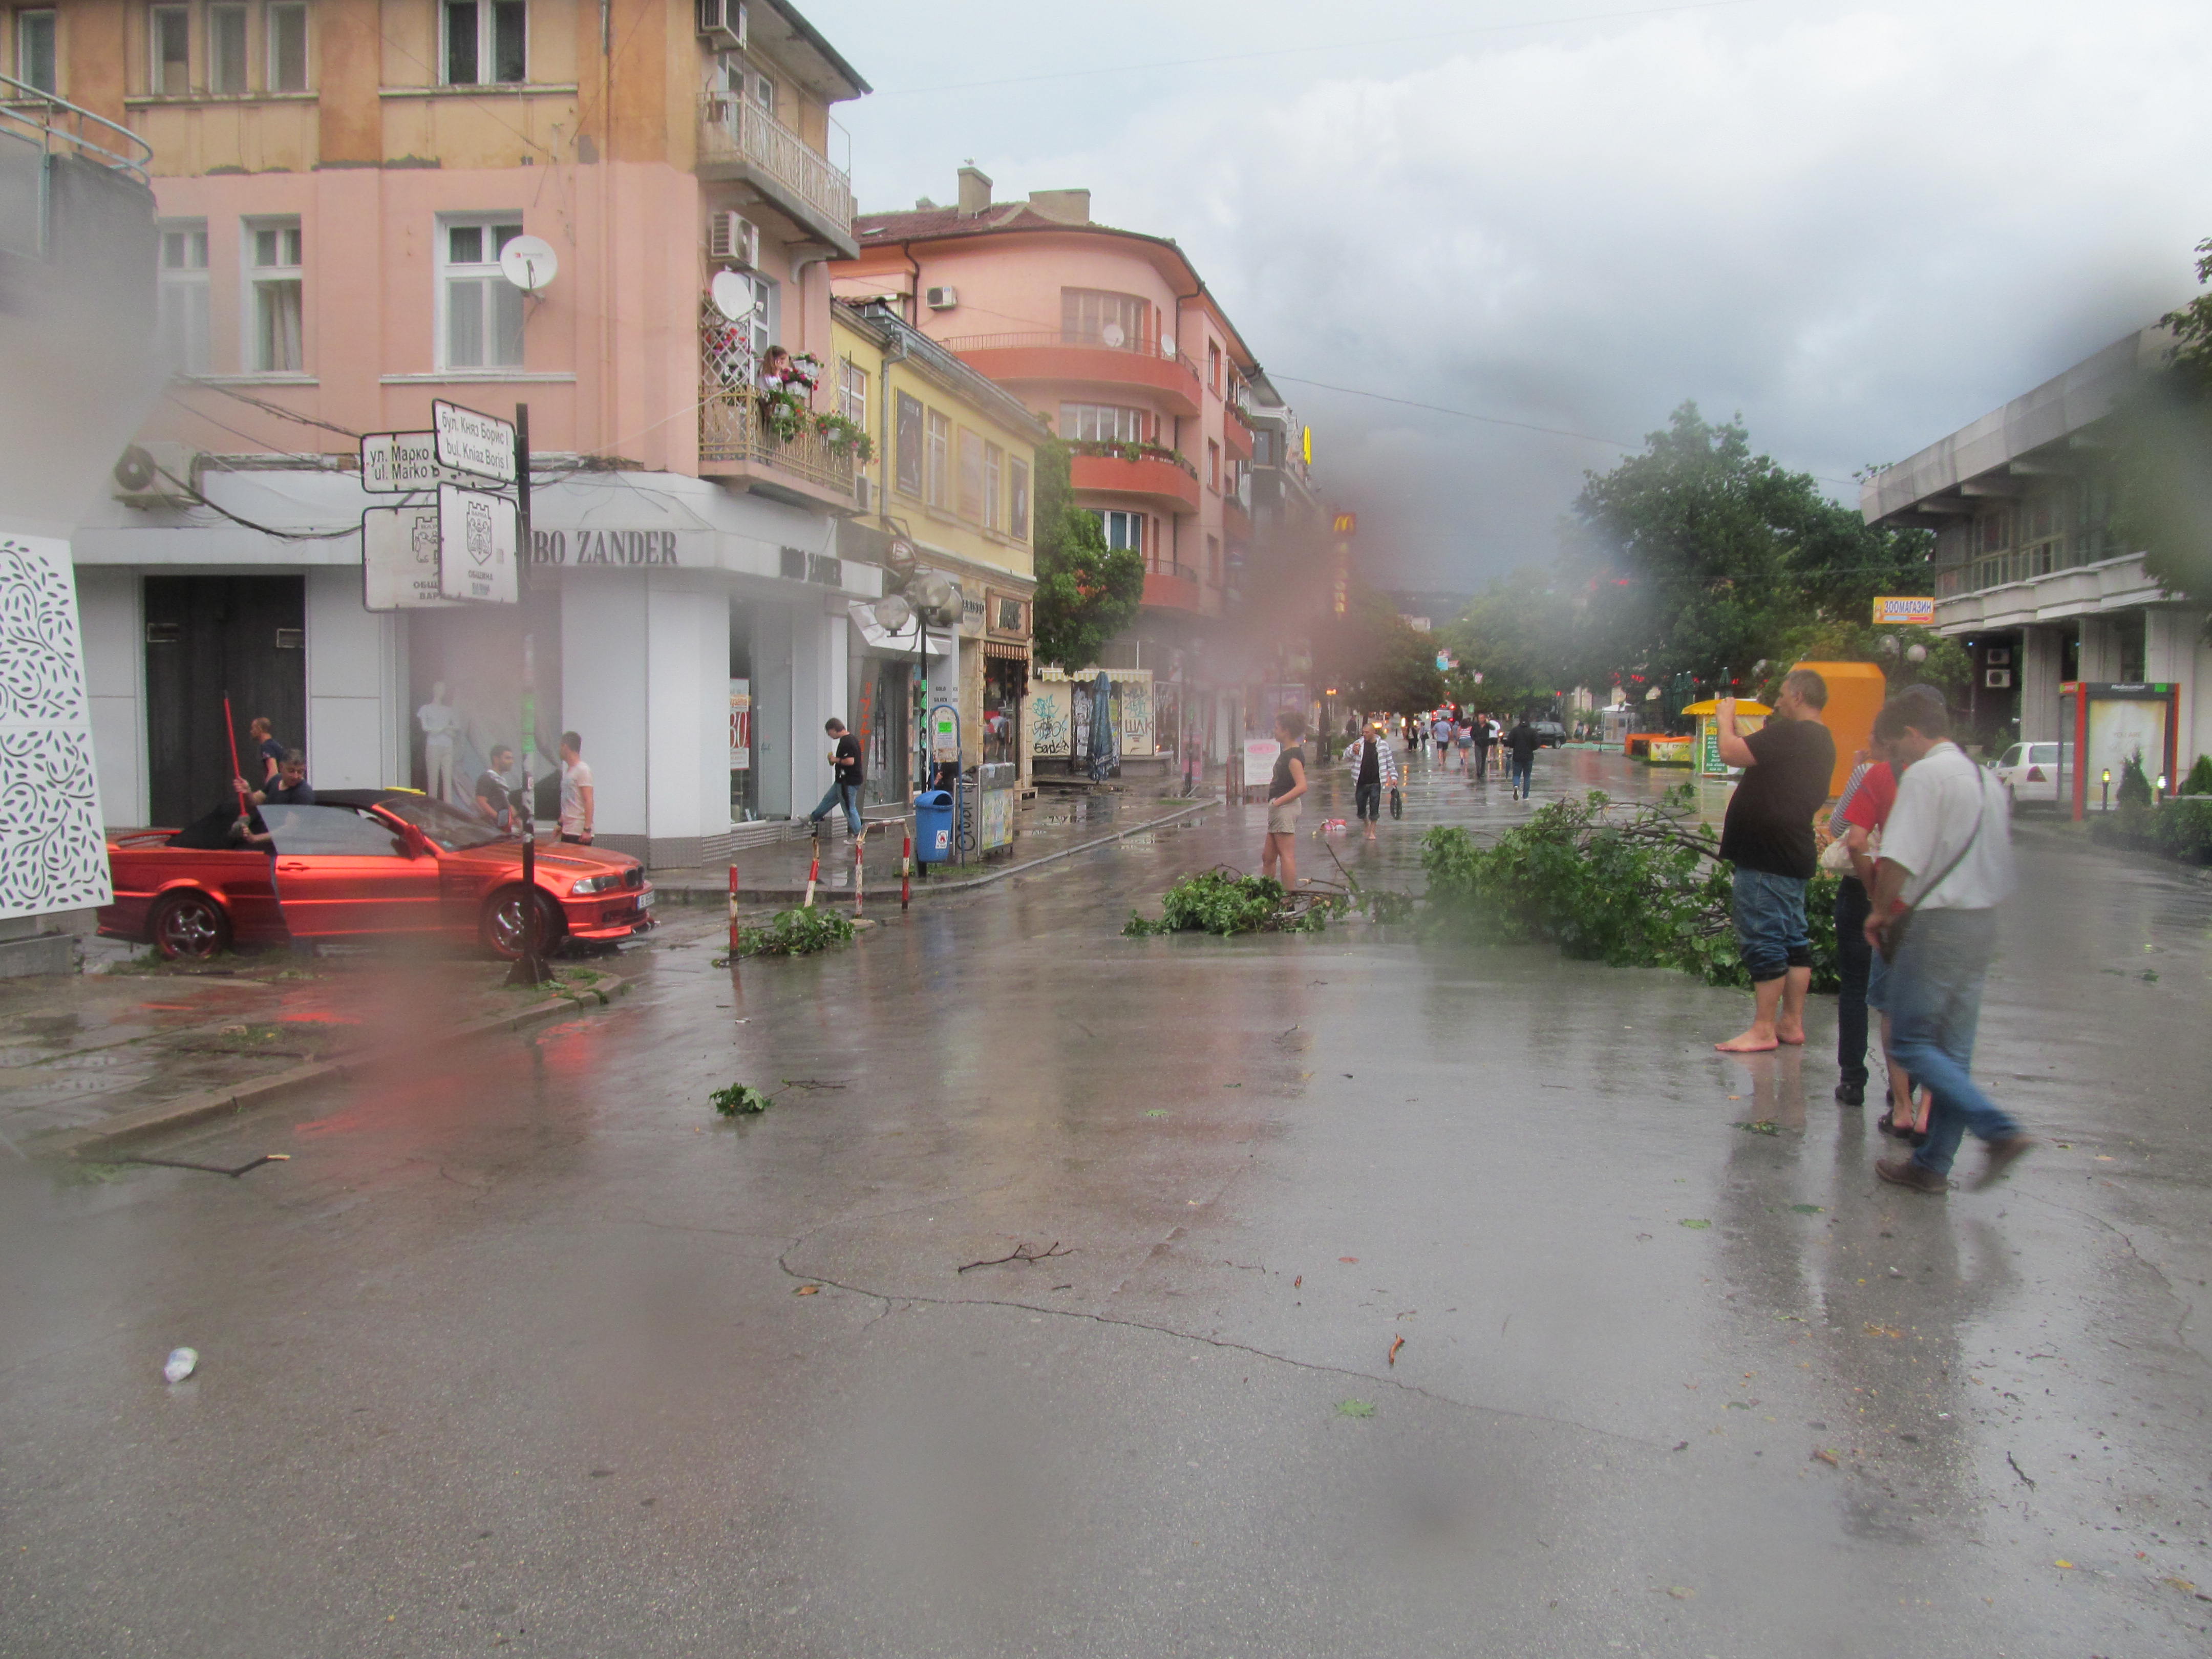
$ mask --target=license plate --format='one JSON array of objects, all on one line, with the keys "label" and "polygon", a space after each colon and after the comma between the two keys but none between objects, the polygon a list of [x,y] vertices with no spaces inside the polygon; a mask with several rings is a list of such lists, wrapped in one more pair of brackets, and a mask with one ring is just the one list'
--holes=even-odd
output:
[{"label": "license plate", "polygon": [[655,896],[653,890],[647,890],[641,892],[636,901],[636,908],[641,912],[648,910],[653,907]]}]

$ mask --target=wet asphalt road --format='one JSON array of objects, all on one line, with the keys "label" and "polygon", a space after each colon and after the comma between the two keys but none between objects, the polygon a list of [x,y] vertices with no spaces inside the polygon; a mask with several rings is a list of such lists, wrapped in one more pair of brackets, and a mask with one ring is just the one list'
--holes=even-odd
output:
[{"label": "wet asphalt road", "polygon": [[[1875,1182],[1873,1115],[1833,1105],[1832,1001],[1818,999],[1805,1052],[1728,1060],[1707,1046],[1740,1028],[1745,999],[1685,981],[1352,925],[1317,938],[1121,939],[1117,927],[1181,869],[1253,857],[1260,814],[1226,811],[914,913],[831,957],[714,969],[711,910],[674,920],[616,1008],[422,1070],[395,1069],[164,1148],[190,1157],[291,1153],[241,1179],[149,1169],[67,1187],[18,1163],[0,1170],[0,1655],[2201,1655],[2212,1608],[2212,1447],[2204,1348],[2212,896],[2200,875],[2066,851],[2033,834],[1982,1024],[1983,1076],[2051,1141],[2002,1189],[1934,1200]],[[1425,822],[1508,819],[1521,808],[1424,768],[1384,842],[1346,861],[1395,879]],[[1651,787],[1619,761],[1578,753],[1540,761],[1540,784]],[[704,1096],[732,1079],[781,1091],[766,1115],[725,1124]],[[196,1380],[165,1389],[159,1362],[179,1342],[204,1355]]]}]

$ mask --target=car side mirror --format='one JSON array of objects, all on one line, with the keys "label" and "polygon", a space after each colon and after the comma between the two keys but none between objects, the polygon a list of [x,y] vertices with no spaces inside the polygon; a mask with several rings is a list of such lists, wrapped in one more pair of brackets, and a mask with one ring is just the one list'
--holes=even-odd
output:
[{"label": "car side mirror", "polygon": [[433,849],[425,833],[412,823],[403,826],[403,841],[406,855],[412,859],[433,854]]}]

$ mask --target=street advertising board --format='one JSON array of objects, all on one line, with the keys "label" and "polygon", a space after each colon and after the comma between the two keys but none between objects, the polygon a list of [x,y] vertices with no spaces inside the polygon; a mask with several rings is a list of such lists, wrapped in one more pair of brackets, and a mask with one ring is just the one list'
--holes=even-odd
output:
[{"label": "street advertising board", "polygon": [[362,516],[363,605],[369,611],[453,608],[460,602],[446,599],[441,592],[439,511],[434,505],[365,508]]},{"label": "street advertising board", "polygon": [[1248,798],[1255,789],[1265,799],[1271,781],[1273,768],[1281,752],[1281,744],[1274,738],[1246,738],[1242,749],[1243,787]]},{"label": "street advertising board", "polygon": [[365,434],[360,441],[360,463],[362,488],[371,493],[396,493],[430,490],[441,482],[470,483],[471,475],[439,466],[434,432],[394,432]]},{"label": "street advertising board", "polygon": [[432,403],[435,460],[438,465],[501,483],[514,484],[517,480],[517,436],[514,423],[439,399]]},{"label": "street advertising board", "polygon": [[444,484],[439,487],[440,592],[445,598],[473,603],[515,604],[519,599],[517,574],[518,511],[515,502],[501,495]]},{"label": "street advertising board", "polygon": [[2119,782],[2130,761],[2137,761],[2154,789],[2161,775],[2172,788],[2177,759],[2178,687],[2173,683],[2067,683],[2060,686],[2062,708],[2073,737],[2072,751],[2079,759],[2071,776],[2059,779],[2059,799],[2071,801],[2072,816],[2078,820],[2091,811],[2108,810],[2118,799]]},{"label": "street advertising board", "polygon": [[1932,597],[1877,596],[1873,600],[1873,623],[1877,625],[1934,625],[1936,600]]},{"label": "street advertising board", "polygon": [[752,714],[749,678],[733,678],[728,680],[729,711],[729,769],[733,771],[750,770]]}]

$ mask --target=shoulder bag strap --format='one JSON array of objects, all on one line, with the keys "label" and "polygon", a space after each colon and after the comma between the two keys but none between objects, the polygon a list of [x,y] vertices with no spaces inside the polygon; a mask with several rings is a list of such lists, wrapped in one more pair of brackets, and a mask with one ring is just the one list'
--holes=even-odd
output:
[{"label": "shoulder bag strap", "polygon": [[1981,769],[1976,767],[1975,771],[1978,792],[1978,814],[1974,829],[1958,854],[1952,858],[1933,881],[1927,884],[1899,915],[1899,920],[1916,912],[1923,902],[1957,870],[1977,843],[1985,824],[1988,813],[1988,795]]}]

